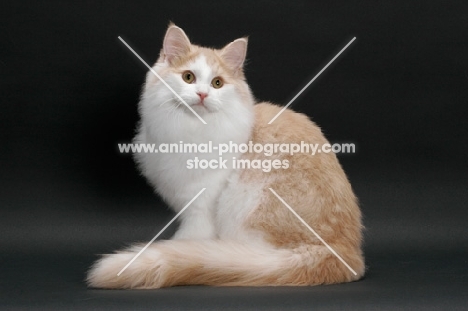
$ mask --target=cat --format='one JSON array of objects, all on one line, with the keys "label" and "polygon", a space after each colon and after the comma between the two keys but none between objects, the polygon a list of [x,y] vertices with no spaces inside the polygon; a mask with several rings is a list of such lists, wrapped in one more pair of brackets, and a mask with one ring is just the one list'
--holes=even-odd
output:
[{"label": "cat", "polygon": [[[189,169],[186,162],[195,157],[202,159],[218,159],[218,152],[196,153],[136,153],[135,159],[142,173],[157,192],[174,211],[178,212],[202,190],[206,188],[180,216],[180,226],[172,239],[154,242],[118,276],[119,271],[130,262],[146,244],[138,244],[119,252],[105,255],[92,266],[87,275],[88,286],[96,288],[157,288],[181,285],[248,286],[300,286],[337,283],[359,280],[364,274],[365,268],[362,248],[362,230],[361,213],[351,186],[334,153],[296,154],[276,153],[268,157],[261,153],[232,150],[222,157],[255,161],[274,160],[287,161],[288,166],[270,170],[234,168],[229,160],[227,168],[209,169]],[[165,35],[160,55],[153,69],[181,98],[177,97],[152,71],[148,72],[139,105],[140,121],[134,143],[160,144],[186,142],[202,144],[212,140],[213,145],[225,143],[244,144],[250,141],[257,144],[296,143],[303,141],[320,144],[328,143],[318,127],[307,116],[287,109],[273,123],[267,124],[282,108],[267,102],[257,103],[246,81],[243,69],[247,50],[247,38],[240,38],[217,50],[193,45],[183,30],[171,23]],[[352,271],[315,236],[274,194],[270,188],[290,206],[351,267]]]}]

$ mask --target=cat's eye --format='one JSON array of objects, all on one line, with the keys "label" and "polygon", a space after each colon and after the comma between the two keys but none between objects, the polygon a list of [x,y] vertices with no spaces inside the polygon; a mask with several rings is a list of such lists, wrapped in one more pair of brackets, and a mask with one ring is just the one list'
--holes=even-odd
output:
[{"label": "cat's eye", "polygon": [[193,72],[189,71],[185,71],[182,73],[182,77],[185,82],[189,84],[191,84],[195,79],[195,74],[194,76]]},{"label": "cat's eye", "polygon": [[223,80],[219,77],[215,77],[212,81],[211,84],[213,88],[217,89],[221,88],[224,84]]}]

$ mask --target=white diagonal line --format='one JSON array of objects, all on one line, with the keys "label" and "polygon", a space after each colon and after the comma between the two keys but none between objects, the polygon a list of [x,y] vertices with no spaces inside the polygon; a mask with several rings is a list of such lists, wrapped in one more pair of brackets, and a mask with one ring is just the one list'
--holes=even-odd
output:
[{"label": "white diagonal line", "polygon": [[142,248],[138,254],[134,256],[130,262],[124,267],[122,269],[117,275],[118,277],[122,273],[149,247],[150,243],[151,245],[165,230],[170,225],[194,202],[196,198],[200,196],[206,189],[207,188],[203,188],[191,201],[187,203],[187,204],[163,229],[149,242],[148,242],[146,246]]},{"label": "white diagonal line", "polygon": [[204,119],[199,116],[176,92],[162,79],[158,73],[141,58],[119,35],[118,37],[123,44],[143,63],[166,87],[185,105],[188,109],[198,117],[202,123],[206,125],[207,124],[204,120]]},{"label": "white diagonal line", "polygon": [[339,51],[337,55],[309,82],[308,81],[307,85],[302,88],[297,95],[292,98],[287,105],[283,107],[283,108],[276,116],[271,119],[268,123],[269,124],[273,123],[276,119],[281,114],[291,105],[294,100],[298,97],[317,79],[320,74],[324,72],[335,59],[350,45],[357,38],[355,37],[340,51]]},{"label": "white diagonal line", "polygon": [[341,256],[322,239],[300,216],[282,199],[272,188],[268,188],[288,209],[306,226],[323,244],[341,261],[354,275],[358,274],[343,260]]}]

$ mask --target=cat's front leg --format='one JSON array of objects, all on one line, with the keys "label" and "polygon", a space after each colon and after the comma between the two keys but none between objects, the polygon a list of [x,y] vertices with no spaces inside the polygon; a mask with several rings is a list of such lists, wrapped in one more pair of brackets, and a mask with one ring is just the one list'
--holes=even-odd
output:
[{"label": "cat's front leg", "polygon": [[216,237],[216,233],[213,213],[209,207],[209,206],[203,204],[203,199],[202,202],[194,203],[185,210],[180,216],[180,224],[178,229],[172,239],[211,239]]},{"label": "cat's front leg", "polygon": [[[187,183],[181,186],[180,185],[174,200],[168,202],[174,211],[180,212],[188,202],[192,202],[182,213],[179,217],[179,227],[172,239],[210,239],[217,238],[218,235],[215,215],[220,194],[225,187],[225,181],[229,172],[226,170],[216,171],[204,171],[202,176],[198,176],[198,181],[191,183]],[[200,194],[194,198],[197,192]]]}]

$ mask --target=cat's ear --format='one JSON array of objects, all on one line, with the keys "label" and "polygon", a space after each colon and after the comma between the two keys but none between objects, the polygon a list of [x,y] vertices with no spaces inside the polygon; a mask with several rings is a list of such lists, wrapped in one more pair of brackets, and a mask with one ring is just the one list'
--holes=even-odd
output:
[{"label": "cat's ear", "polygon": [[186,55],[190,52],[191,45],[190,41],[183,30],[175,25],[174,24],[170,24],[167,30],[163,43],[163,47],[164,59],[171,64],[173,64],[175,60]]},{"label": "cat's ear", "polygon": [[236,71],[242,68],[246,57],[247,47],[247,42],[248,42],[247,38],[239,38],[225,46],[221,51],[221,57],[232,70]]}]

